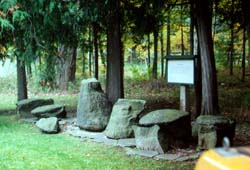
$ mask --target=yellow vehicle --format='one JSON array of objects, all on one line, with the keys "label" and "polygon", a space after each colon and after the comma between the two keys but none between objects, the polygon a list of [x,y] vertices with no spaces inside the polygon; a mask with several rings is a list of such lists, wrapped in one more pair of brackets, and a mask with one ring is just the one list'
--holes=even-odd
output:
[{"label": "yellow vehicle", "polygon": [[196,164],[195,169],[196,170],[250,170],[250,146],[248,147],[244,147],[232,148],[226,147],[211,149],[203,153]]}]

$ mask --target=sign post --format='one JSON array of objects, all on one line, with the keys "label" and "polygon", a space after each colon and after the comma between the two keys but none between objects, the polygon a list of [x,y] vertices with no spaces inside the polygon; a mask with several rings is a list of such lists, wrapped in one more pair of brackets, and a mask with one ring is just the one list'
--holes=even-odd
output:
[{"label": "sign post", "polygon": [[167,62],[166,67],[167,75],[166,73],[167,78],[167,82],[173,84],[179,84],[180,86],[180,110],[188,112],[190,111],[190,90],[189,85],[194,85],[195,79],[195,74],[194,69],[195,71],[195,65],[194,56],[167,56]]}]

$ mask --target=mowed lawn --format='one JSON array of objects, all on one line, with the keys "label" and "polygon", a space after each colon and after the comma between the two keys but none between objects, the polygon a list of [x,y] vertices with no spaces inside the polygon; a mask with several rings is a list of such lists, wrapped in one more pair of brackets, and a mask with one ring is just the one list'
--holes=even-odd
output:
[{"label": "mowed lawn", "polygon": [[18,121],[15,115],[0,115],[0,169],[3,170],[163,170],[167,169],[180,170],[184,170],[193,169],[193,164],[186,162],[176,162],[162,161],[139,157],[140,156],[128,156],[121,148],[108,146],[90,141],[72,137],[66,134],[42,134],[33,124],[22,123]]}]

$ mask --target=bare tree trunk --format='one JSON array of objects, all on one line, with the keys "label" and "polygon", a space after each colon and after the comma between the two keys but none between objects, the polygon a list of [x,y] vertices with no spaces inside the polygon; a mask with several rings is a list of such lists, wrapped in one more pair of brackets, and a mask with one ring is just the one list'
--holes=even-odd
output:
[{"label": "bare tree trunk", "polygon": [[230,38],[231,36],[230,47],[229,60],[230,64],[229,62],[230,66],[229,64],[230,70],[230,75],[233,75],[233,62],[234,58],[233,60],[234,50],[234,15],[233,17],[234,13],[234,0],[232,0],[232,4],[231,15],[231,23],[230,27],[231,31]]},{"label": "bare tree trunk", "polygon": [[17,61],[17,91],[18,89],[17,94],[17,98],[18,96],[17,100],[19,101],[25,99],[27,99],[28,98],[27,91],[26,73],[25,68],[25,62],[18,59],[18,56],[16,57]]},{"label": "bare tree trunk", "polygon": [[193,12],[194,13],[193,7],[193,3],[191,3],[190,8],[190,54],[193,55],[194,55],[194,30],[195,24],[194,20],[195,20],[194,16]]},{"label": "bare tree trunk", "polygon": [[86,48],[82,47],[82,74],[85,74],[86,70],[86,62],[85,49]]},{"label": "bare tree trunk", "polygon": [[26,68],[26,71],[29,79],[30,78],[32,77],[32,68],[30,63]]},{"label": "bare tree trunk", "polygon": [[244,83],[245,79],[245,44],[246,40],[245,31],[246,30],[245,26],[245,22],[244,20],[243,33],[243,42],[242,47],[243,45],[242,52],[242,80]]},{"label": "bare tree trunk", "polygon": [[163,44],[164,46],[163,41],[163,29],[162,27],[160,39],[161,47],[161,77],[164,77],[164,48]]},{"label": "bare tree trunk", "polygon": [[89,53],[88,57],[89,63],[88,61],[89,75],[90,77],[92,74],[92,52],[93,54],[92,45],[92,36],[91,27],[89,27],[89,31],[88,44],[88,55]]},{"label": "bare tree trunk", "polygon": [[247,31],[246,29],[247,34],[248,46],[248,63],[250,66],[250,22],[246,27]]},{"label": "bare tree trunk", "polygon": [[[100,40],[99,43],[100,54],[101,60],[102,65],[106,68],[106,54],[105,54],[103,49],[104,47],[103,42],[102,44],[102,40]],[[105,41],[107,41],[106,39]]]},{"label": "bare tree trunk", "polygon": [[98,27],[97,23],[93,23],[93,36],[94,46],[95,62],[95,78],[98,79],[99,75],[99,71],[98,69],[99,65],[98,60],[99,59],[98,52]]},{"label": "bare tree trunk", "polygon": [[196,19],[194,13],[194,5],[192,1],[190,8],[190,19],[191,17],[190,26],[190,53],[191,55],[195,55],[197,56],[196,61],[196,68],[195,77],[196,75],[195,84],[195,109],[194,118],[196,118],[201,114],[201,110],[202,92],[202,88],[201,69],[201,63],[199,46],[197,42],[198,41],[198,37],[197,32],[195,35],[194,29],[196,28],[197,31],[197,24]]},{"label": "bare tree trunk", "polygon": [[158,30],[155,29],[153,33],[154,35],[154,58],[153,63],[152,74],[153,78],[157,79],[157,71],[158,67],[157,69],[158,61]]},{"label": "bare tree trunk", "polygon": [[170,55],[171,53],[171,39],[170,34],[171,30],[171,26],[170,23],[171,25],[170,18],[170,14],[168,14],[167,19],[167,41],[166,45],[167,43],[166,50],[166,55]]},{"label": "bare tree trunk", "polygon": [[180,20],[181,34],[181,55],[183,56],[185,53],[184,41],[183,28],[183,5],[181,5],[181,11]]},{"label": "bare tree trunk", "polygon": [[198,33],[199,41],[201,56],[202,78],[202,109],[201,114],[206,115],[214,115],[219,114],[218,96],[217,81],[215,62],[213,47],[212,32],[211,28],[212,26],[212,12],[211,5],[209,0],[197,0],[195,1],[196,7],[197,21]]},{"label": "bare tree trunk", "polygon": [[120,26],[120,0],[110,0],[108,1],[109,9],[109,13],[107,35],[107,74],[106,91],[108,95],[109,100],[114,104],[119,98],[123,98],[124,96],[123,75],[123,66],[124,60],[123,62],[122,47],[121,37]]},{"label": "bare tree trunk", "polygon": [[68,88],[68,83],[74,81],[75,79],[76,66],[76,62],[77,48],[75,47],[66,47],[65,45],[61,45],[59,48],[58,66],[57,83],[57,84],[61,90],[67,90]]},{"label": "bare tree trunk", "polygon": [[147,49],[148,53],[148,68],[152,67],[151,66],[151,61],[150,48],[150,33],[147,34],[148,38],[148,47],[147,45],[148,51]]}]

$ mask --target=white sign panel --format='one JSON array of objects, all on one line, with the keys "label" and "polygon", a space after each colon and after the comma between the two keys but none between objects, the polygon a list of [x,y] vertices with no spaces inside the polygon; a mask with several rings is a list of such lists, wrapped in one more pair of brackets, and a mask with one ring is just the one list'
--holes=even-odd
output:
[{"label": "white sign panel", "polygon": [[194,60],[182,59],[184,60],[168,60],[167,73],[167,81],[170,83],[187,84],[194,84]]}]

